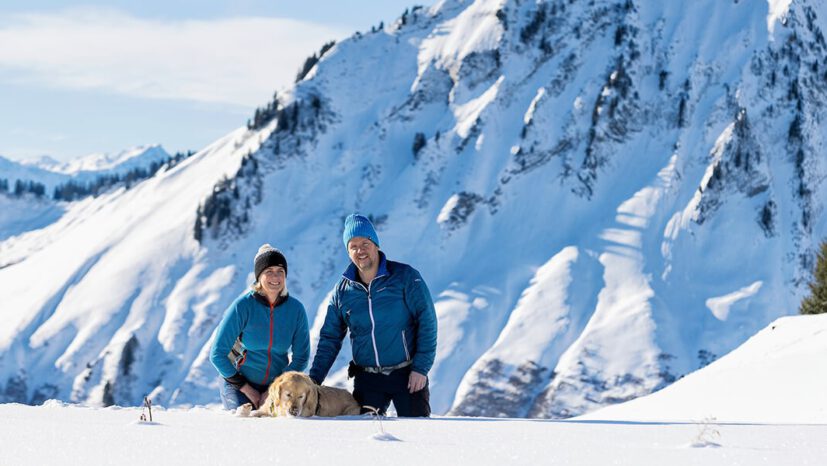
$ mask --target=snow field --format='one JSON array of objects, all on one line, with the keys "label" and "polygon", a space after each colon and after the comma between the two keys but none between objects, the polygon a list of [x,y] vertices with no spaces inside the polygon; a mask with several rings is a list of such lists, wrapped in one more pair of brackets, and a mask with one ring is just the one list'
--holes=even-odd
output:
[{"label": "snow field", "polygon": [[386,432],[400,441],[384,441],[373,438],[380,430],[377,422],[368,418],[307,419],[271,418],[237,418],[228,412],[208,408],[153,410],[154,423],[139,422],[140,408],[85,408],[51,401],[37,407],[14,404],[0,405],[0,445],[3,465],[59,464],[118,465],[215,464],[334,464],[338,465],[393,464],[398,465],[449,464],[495,465],[506,464],[570,465],[583,464],[660,465],[703,465],[822,464],[827,457],[827,425],[710,424],[720,435],[706,435],[720,446],[692,447],[704,425],[685,423],[590,422],[455,418],[411,419],[390,418],[382,423]]}]

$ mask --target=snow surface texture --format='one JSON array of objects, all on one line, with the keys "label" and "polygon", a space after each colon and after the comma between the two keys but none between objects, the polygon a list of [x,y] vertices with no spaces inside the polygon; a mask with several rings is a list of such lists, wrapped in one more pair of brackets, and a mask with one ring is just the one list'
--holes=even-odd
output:
[{"label": "snow surface texture", "polygon": [[[436,301],[440,332],[437,359],[430,376],[434,412],[486,416],[568,417],[651,393],[726,354],[776,318],[795,313],[811,271],[813,246],[827,231],[824,150],[827,56],[823,33],[827,8],[822,0],[669,2],[634,0],[557,1],[445,0],[430,8],[416,8],[379,32],[356,34],[329,50],[299,84],[278,94],[278,117],[258,130],[237,129],[178,165],[137,185],[68,204],[58,220],[0,242],[0,399],[35,404],[53,398],[96,405],[137,405],[146,393],[163,406],[217,403],[218,376],[206,357],[212,333],[228,304],[251,283],[252,256],[265,241],[284,250],[290,264],[289,288],[306,306],[316,338],[328,294],[348,260],[341,242],[342,219],[353,210],[373,216],[387,257],[415,265],[426,280]],[[345,385],[343,353],[327,382]]]},{"label": "snow surface texture", "polygon": [[[0,404],[3,464],[9,466],[38,464],[131,465],[230,464],[325,464],[348,465],[381,464],[408,465],[437,464],[481,465],[525,464],[560,465],[602,464],[633,465],[791,465],[822,464],[827,457],[824,439],[827,426],[716,425],[718,448],[692,448],[698,436],[700,425],[620,422],[596,422],[450,418],[416,420],[396,418],[382,422],[387,435],[380,440],[378,423],[368,418],[306,419],[280,418],[239,418],[216,409],[153,409],[153,423],[139,421],[140,408],[85,408],[50,402],[43,406],[33,407],[16,404]],[[388,433],[398,441],[386,441]]]}]

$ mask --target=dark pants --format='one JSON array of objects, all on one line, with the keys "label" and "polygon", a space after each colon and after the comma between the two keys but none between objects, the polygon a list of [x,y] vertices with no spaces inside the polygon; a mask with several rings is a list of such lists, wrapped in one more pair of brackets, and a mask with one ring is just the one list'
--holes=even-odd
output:
[{"label": "dark pants", "polygon": [[360,370],[355,374],[353,395],[362,408],[362,413],[369,413],[374,411],[363,407],[368,406],[376,408],[383,416],[392,400],[398,416],[403,417],[429,417],[431,412],[429,401],[429,387],[428,382],[421,391],[411,394],[407,386],[411,368],[407,367],[393,371],[389,375],[369,373]]},{"label": "dark pants", "polygon": [[[247,403],[251,403],[248,397],[241,392],[240,388],[222,379],[220,389],[220,395],[224,408],[228,410],[234,410],[240,406]],[[268,388],[256,384],[250,383],[251,386],[260,392],[264,391]]]}]

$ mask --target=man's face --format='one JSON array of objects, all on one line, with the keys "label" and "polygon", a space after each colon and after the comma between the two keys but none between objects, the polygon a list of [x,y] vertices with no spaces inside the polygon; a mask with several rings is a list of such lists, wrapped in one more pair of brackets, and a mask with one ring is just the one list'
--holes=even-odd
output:
[{"label": "man's face", "polygon": [[365,237],[353,237],[348,243],[348,254],[352,262],[356,265],[359,270],[371,270],[379,265],[379,248],[369,239]]}]

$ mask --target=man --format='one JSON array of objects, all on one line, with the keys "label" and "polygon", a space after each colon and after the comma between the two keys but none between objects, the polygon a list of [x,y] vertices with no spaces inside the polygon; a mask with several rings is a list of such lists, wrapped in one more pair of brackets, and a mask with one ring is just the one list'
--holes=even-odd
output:
[{"label": "man", "polygon": [[379,239],[371,222],[362,215],[352,214],[345,220],[343,241],[352,262],[334,289],[327,311],[309,376],[320,385],[327,375],[340,350],[345,334],[350,330],[353,358],[348,374],[355,377],[353,395],[366,412],[371,412],[365,406],[373,407],[383,414],[392,400],[399,416],[426,417],[430,415],[428,380],[427,375],[434,362],[437,336],[437,321],[434,306],[428,289],[419,272],[408,265],[388,260],[379,248]]}]

